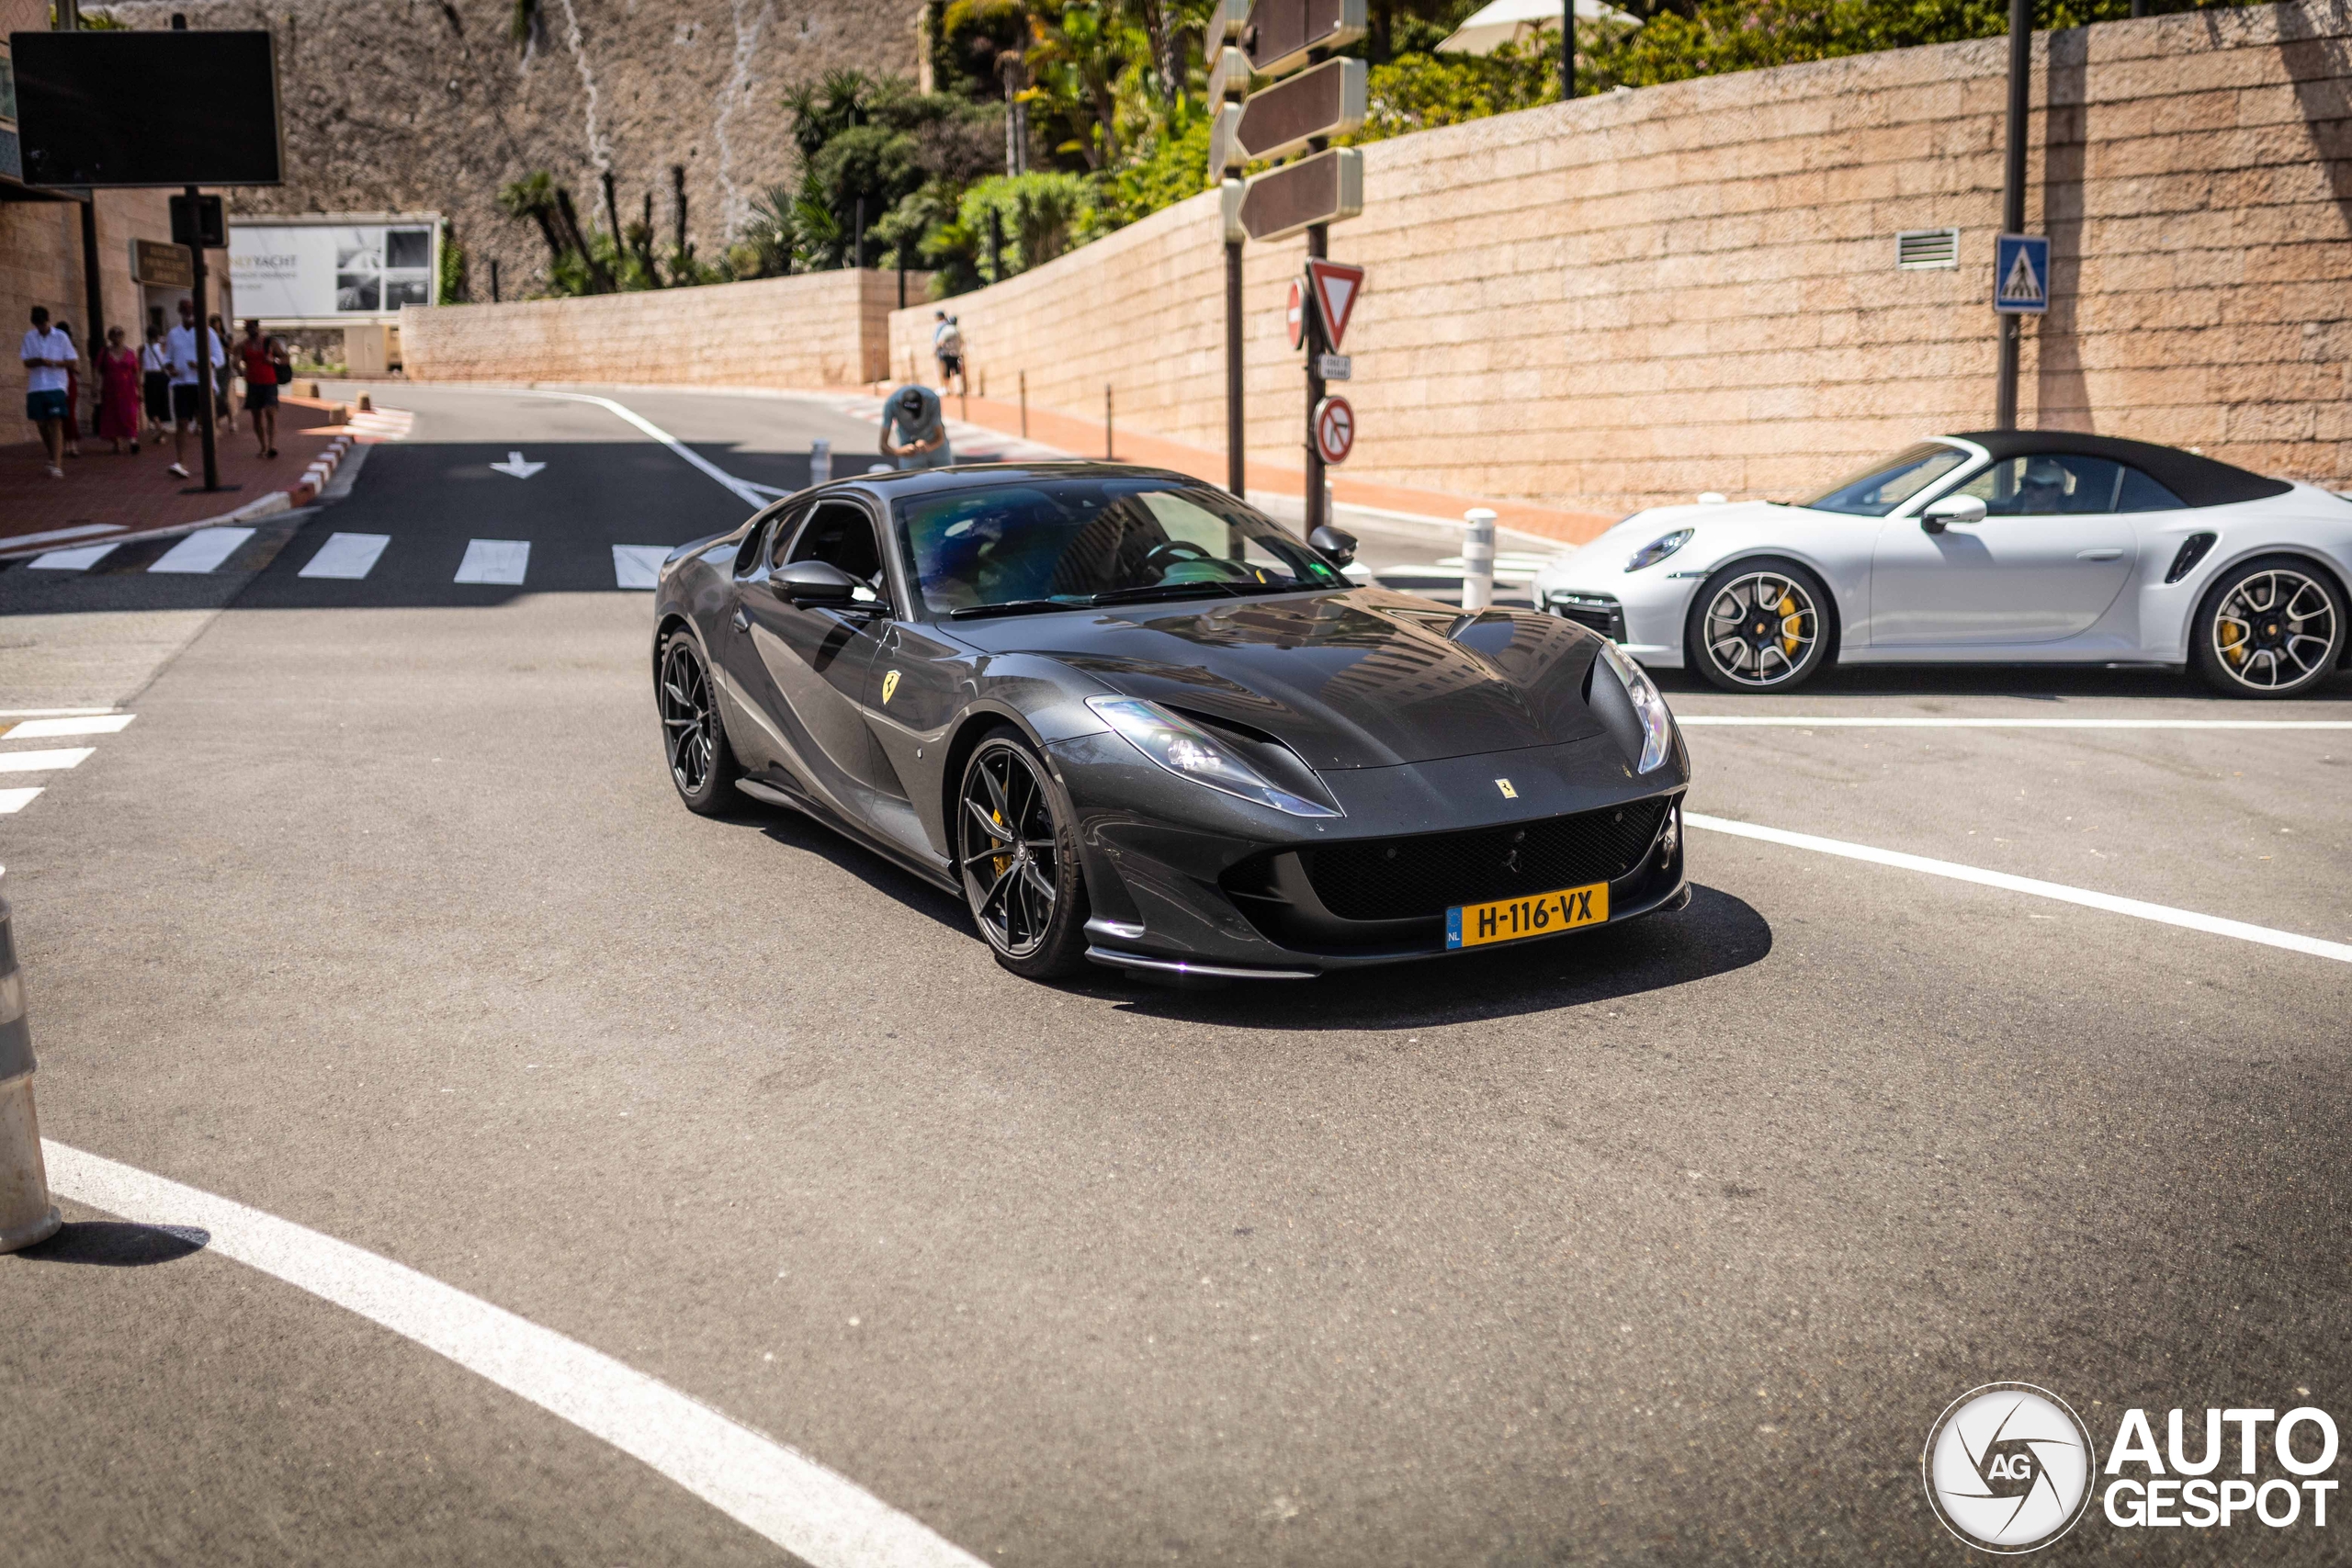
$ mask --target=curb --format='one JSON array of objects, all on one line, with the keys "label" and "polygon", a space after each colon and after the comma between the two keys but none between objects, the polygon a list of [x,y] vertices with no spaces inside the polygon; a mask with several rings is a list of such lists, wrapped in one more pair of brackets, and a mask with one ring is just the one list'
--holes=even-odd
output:
[{"label": "curb", "polygon": [[[322,493],[354,445],[354,436],[338,434],[305,469],[301,479],[292,486],[269,492],[224,513],[196,521],[76,541],[79,545],[113,544],[180,536],[215,526],[240,524],[308,505]],[[0,561],[35,557],[72,546],[55,543],[11,550],[0,540]],[[349,412],[335,405],[341,415],[331,423],[347,423]]]}]

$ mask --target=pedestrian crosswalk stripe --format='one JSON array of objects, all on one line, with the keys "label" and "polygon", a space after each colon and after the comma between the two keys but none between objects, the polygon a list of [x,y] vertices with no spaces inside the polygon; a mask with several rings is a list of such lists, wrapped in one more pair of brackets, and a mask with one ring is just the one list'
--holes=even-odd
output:
[{"label": "pedestrian crosswalk stripe", "polygon": [[204,528],[191,533],[146,569],[152,573],[208,573],[219,567],[241,546],[254,536],[254,527],[225,527]]},{"label": "pedestrian crosswalk stripe", "polygon": [[93,748],[65,748],[60,749],[16,751],[0,751],[0,773],[21,773],[60,771],[74,768],[93,753]]},{"label": "pedestrian crosswalk stripe", "polygon": [[657,588],[659,567],[670,552],[668,547],[614,545],[612,550],[617,587],[627,590],[651,590]]},{"label": "pedestrian crosswalk stripe", "polygon": [[333,534],[297,575],[313,579],[363,580],[368,575],[390,542],[390,536],[339,532]]},{"label": "pedestrian crosswalk stripe", "polygon": [[471,538],[454,580],[458,583],[519,585],[525,581],[530,548],[529,541],[501,540]]},{"label": "pedestrian crosswalk stripe", "polygon": [[121,541],[110,543],[51,551],[38,557],[28,563],[28,570],[85,571],[118,547]]},{"label": "pedestrian crosswalk stripe", "polygon": [[119,733],[137,716],[131,714],[100,713],[68,716],[36,717],[0,727],[0,739],[56,739]]},{"label": "pedestrian crosswalk stripe", "polygon": [[11,815],[20,811],[43,791],[40,786],[0,789],[0,815]]}]

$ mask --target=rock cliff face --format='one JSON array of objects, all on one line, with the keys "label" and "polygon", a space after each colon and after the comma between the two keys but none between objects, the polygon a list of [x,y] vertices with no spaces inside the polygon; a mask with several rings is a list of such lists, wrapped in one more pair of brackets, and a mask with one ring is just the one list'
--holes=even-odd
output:
[{"label": "rock cliff face", "polygon": [[767,185],[798,179],[783,94],[841,66],[912,75],[918,53],[914,0],[540,0],[527,39],[514,40],[514,0],[124,0],[90,6],[138,28],[168,28],[175,11],[194,28],[267,28],[276,36],[289,180],[280,187],[230,192],[235,214],[399,210],[444,212],[468,257],[468,295],[487,300],[493,257],[508,299],[538,290],[546,276],[546,249],[534,224],[506,218],[494,200],[503,185],[542,168],[571,188],[583,221],[605,222],[600,173],[613,174],[623,223],[640,218],[650,192],[658,243],[666,249],[674,235],[671,167],[684,166],[688,235],[701,256],[715,259]]}]

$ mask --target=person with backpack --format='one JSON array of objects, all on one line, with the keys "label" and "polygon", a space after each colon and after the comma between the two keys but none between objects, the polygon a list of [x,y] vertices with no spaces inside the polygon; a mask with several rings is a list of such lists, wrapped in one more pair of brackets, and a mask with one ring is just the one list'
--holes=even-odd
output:
[{"label": "person with backpack", "polygon": [[935,323],[933,336],[934,353],[939,364],[941,391],[947,391],[949,377],[955,378],[956,392],[965,392],[964,369],[965,347],[957,320],[943,310],[935,311]]}]

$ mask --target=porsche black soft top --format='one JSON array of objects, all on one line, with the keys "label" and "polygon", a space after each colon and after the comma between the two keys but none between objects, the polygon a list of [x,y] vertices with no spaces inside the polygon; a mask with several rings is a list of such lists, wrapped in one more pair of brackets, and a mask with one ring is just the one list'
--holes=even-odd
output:
[{"label": "porsche black soft top", "polygon": [[2098,457],[2136,467],[2157,480],[2191,508],[2236,503],[2285,494],[2292,488],[2288,482],[2265,477],[2197,454],[2158,445],[2093,434],[2044,430],[1967,432],[1953,437],[1983,446],[1995,460],[2043,454]]}]

